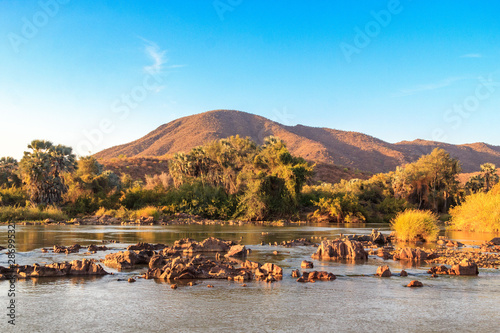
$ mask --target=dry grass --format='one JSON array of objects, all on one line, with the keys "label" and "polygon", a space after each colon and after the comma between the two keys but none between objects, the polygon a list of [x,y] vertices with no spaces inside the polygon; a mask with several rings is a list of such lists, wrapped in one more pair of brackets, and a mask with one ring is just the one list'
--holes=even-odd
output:
[{"label": "dry grass", "polygon": [[435,214],[429,211],[424,211],[413,209],[409,209],[398,214],[391,223],[391,229],[395,231],[399,240],[406,241],[416,241],[422,238],[428,241],[432,241],[436,239],[439,233],[439,228],[437,224],[439,218]]},{"label": "dry grass", "polygon": [[33,206],[24,207],[4,206],[0,206],[0,222],[15,221],[41,221],[47,219],[52,219],[56,221],[67,220],[68,216],[58,207],[51,206],[44,208]]},{"label": "dry grass", "polygon": [[490,192],[486,193],[481,192],[468,196],[463,204],[455,207],[450,210],[451,217],[448,228],[452,230],[484,232],[500,232],[500,184],[497,184]]}]

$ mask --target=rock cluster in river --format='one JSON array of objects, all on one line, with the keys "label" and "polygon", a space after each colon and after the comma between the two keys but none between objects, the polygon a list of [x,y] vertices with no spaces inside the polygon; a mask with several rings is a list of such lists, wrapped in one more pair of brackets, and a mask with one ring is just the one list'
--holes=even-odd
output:
[{"label": "rock cluster in river", "polygon": [[463,259],[459,264],[454,265],[450,268],[443,265],[439,266],[435,266],[428,270],[428,274],[435,274],[458,275],[478,275],[479,273],[477,264],[467,259]]},{"label": "rock cluster in river", "polygon": [[353,260],[368,260],[368,254],[365,250],[361,242],[355,241],[335,239],[336,240],[326,240],[321,242],[318,248],[316,253],[312,255],[312,258],[320,260],[338,260],[342,259]]},{"label": "rock cluster in river", "polygon": [[13,265],[8,268],[0,266],[0,279],[4,279],[13,276],[19,279],[46,277],[77,276],[99,276],[108,274],[100,265],[91,260],[85,259],[81,260],[74,260],[70,262],[56,263],[41,265],[36,264],[32,265]]}]

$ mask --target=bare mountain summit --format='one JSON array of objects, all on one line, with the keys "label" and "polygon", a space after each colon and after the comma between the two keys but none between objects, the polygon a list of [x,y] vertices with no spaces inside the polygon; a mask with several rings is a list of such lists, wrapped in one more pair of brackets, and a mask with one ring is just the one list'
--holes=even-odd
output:
[{"label": "bare mountain summit", "polygon": [[480,164],[488,162],[500,165],[500,147],[480,143],[457,145],[422,140],[404,141],[395,144],[389,143],[365,134],[325,128],[319,128],[300,125],[286,126],[257,115],[233,110],[216,110],[177,119],[163,125],[136,141],[106,149],[96,154],[96,158],[107,159],[124,155],[128,157],[155,157],[169,155],[178,152],[186,152],[194,147],[202,145],[214,140],[236,135],[250,138],[260,144],[266,136],[273,135],[283,139],[292,153],[303,157],[307,160],[354,168],[372,173],[393,171],[397,166],[414,161],[422,155],[430,153],[436,147],[442,148],[461,161],[464,172],[478,171]]}]

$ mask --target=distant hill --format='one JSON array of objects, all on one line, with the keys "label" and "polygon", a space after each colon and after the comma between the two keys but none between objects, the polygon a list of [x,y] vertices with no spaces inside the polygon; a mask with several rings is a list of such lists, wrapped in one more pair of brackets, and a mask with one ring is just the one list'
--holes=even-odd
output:
[{"label": "distant hill", "polygon": [[392,144],[362,133],[325,128],[318,128],[301,125],[287,126],[254,114],[231,110],[216,110],[181,118],[162,125],[142,138],[129,143],[109,148],[94,155],[99,159],[108,159],[124,155],[128,157],[160,157],[179,152],[187,152],[192,148],[214,140],[236,135],[250,138],[260,144],[266,136],[273,135],[283,139],[292,153],[303,157],[307,160],[374,173],[391,171],[400,165],[417,160],[421,156],[429,153],[438,146],[449,152],[451,156],[460,160],[464,172],[478,171],[480,164],[490,162],[500,166],[500,146],[494,146],[483,143],[456,145],[424,140],[404,141]]}]

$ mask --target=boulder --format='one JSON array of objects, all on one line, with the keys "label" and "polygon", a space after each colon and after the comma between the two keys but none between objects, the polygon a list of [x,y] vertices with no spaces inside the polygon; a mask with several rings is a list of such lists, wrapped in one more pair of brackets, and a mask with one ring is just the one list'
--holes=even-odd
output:
[{"label": "boulder", "polygon": [[261,270],[262,270],[275,277],[280,277],[283,275],[283,271],[282,268],[274,264],[270,263],[267,263],[262,266],[261,265]]},{"label": "boulder", "polygon": [[261,267],[262,265],[260,263],[247,260],[242,264],[242,268],[248,269],[250,270],[254,270]]},{"label": "boulder", "polygon": [[161,250],[167,247],[167,245],[163,244],[153,244],[140,242],[136,244],[128,246],[127,249],[129,251],[142,251],[140,250],[154,251]]},{"label": "boulder", "polygon": [[292,277],[296,278],[300,277],[300,271],[298,270],[293,270],[292,273]]},{"label": "boulder", "polygon": [[93,261],[86,259],[80,260],[76,260],[68,262],[48,264],[43,266],[36,264],[32,266],[28,265],[20,266],[13,266],[9,268],[0,267],[0,273],[4,276],[14,276],[21,279],[29,278],[50,277],[58,277],[80,275],[93,276],[104,275],[108,274],[102,267],[101,265],[97,264]]},{"label": "boulder", "polygon": [[496,237],[494,238],[487,243],[489,243],[493,245],[500,245],[500,237]]},{"label": "boulder", "polygon": [[413,280],[406,286],[409,287],[423,287],[423,283],[419,281],[415,280]]},{"label": "boulder", "polygon": [[455,265],[452,266],[450,270],[450,274],[457,275],[478,275],[479,273],[477,264],[472,261],[467,259],[463,259],[459,264]]},{"label": "boulder", "polygon": [[380,232],[373,229],[370,236],[370,241],[377,244],[385,244],[386,242],[385,236],[381,233]]},{"label": "boulder", "polygon": [[229,250],[229,252],[224,256],[227,257],[246,257],[247,253],[246,249],[244,245],[233,245]]},{"label": "boulder", "polygon": [[381,277],[390,277],[392,274],[388,266],[386,265],[382,266],[379,266],[375,275]]},{"label": "boulder", "polygon": [[73,245],[68,247],[62,246],[54,245],[53,250],[54,253],[66,253],[66,254],[79,252],[79,251],[81,247],[79,244],[75,244]]},{"label": "boulder", "polygon": [[348,240],[344,241],[337,239],[335,240],[330,240],[322,241],[315,254],[312,255],[312,258],[322,260],[337,260],[341,259],[354,260],[368,260],[368,253],[364,249],[363,244],[357,241],[352,241]]},{"label": "boulder", "polygon": [[408,274],[405,270],[401,270],[400,275],[402,277],[407,277],[408,275]]},{"label": "boulder", "polygon": [[301,262],[301,268],[308,269],[312,269],[314,267],[313,262],[304,260],[304,261]]},{"label": "boulder", "polygon": [[89,246],[88,245],[87,251],[90,252],[105,251],[109,249],[105,246],[98,246],[94,244],[93,244]]},{"label": "boulder", "polygon": [[393,255],[393,259],[395,260],[408,261],[424,261],[428,258],[428,254],[425,251],[418,249],[407,247],[401,249]]},{"label": "boulder", "polygon": [[112,253],[105,256],[104,265],[115,268],[119,270],[132,268],[136,265],[144,265],[148,264],[151,256],[154,253],[146,251],[121,251],[116,253]]}]

